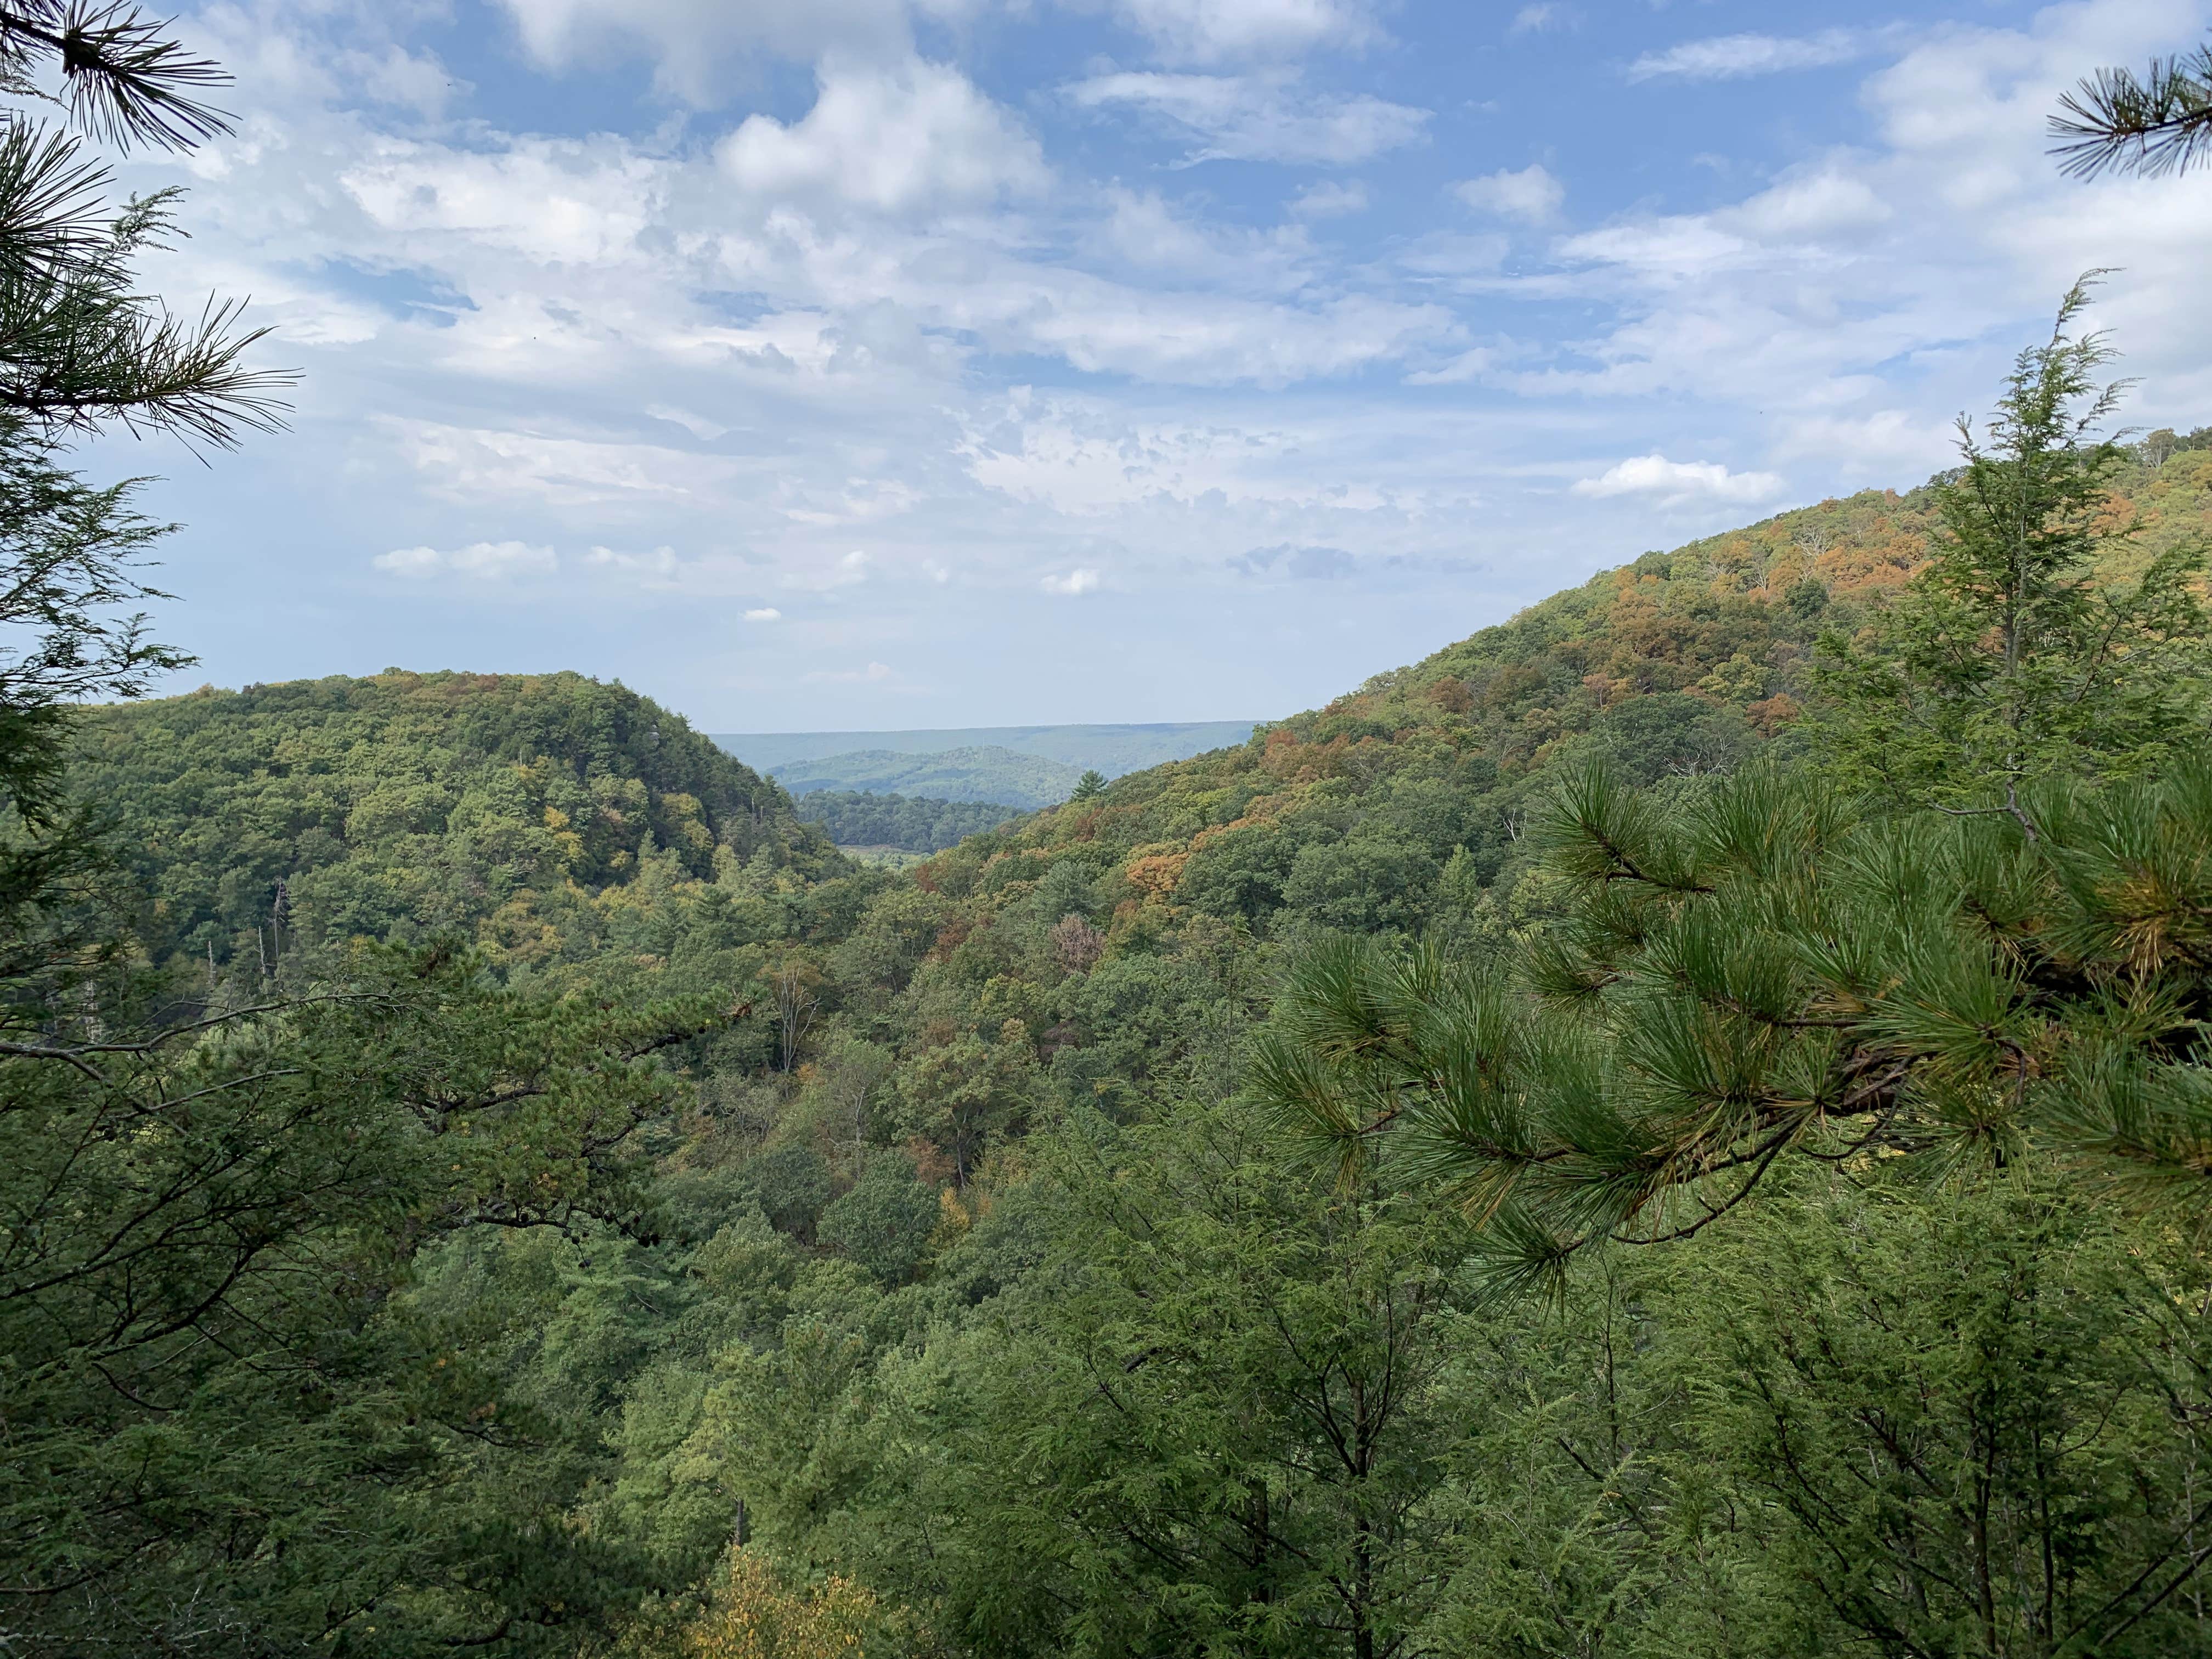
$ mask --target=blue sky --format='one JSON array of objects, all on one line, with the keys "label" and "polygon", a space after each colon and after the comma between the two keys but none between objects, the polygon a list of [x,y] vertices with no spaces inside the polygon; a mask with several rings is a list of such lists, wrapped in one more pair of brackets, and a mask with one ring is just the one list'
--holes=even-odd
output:
[{"label": "blue sky", "polygon": [[1948,460],[1950,420],[1978,407],[2079,270],[2117,265],[2098,312],[2142,381],[2128,417],[2144,425],[2212,422],[2212,175],[2085,186],[2061,180],[2041,152],[2055,96],[2081,73],[2202,39],[2212,0],[1864,8],[1704,1],[1490,6],[1360,0],[231,0],[187,8],[179,27],[234,71],[240,132],[188,160],[133,162],[132,183],[186,182],[191,240],[153,273],[177,301],[244,292],[304,380],[293,430],[204,467],[163,444],[103,448],[94,464],[162,474],[153,504],[188,527],[168,546],[165,629],[218,684],[404,665],[618,676],[713,729],[758,730],[1273,716],[1315,704],[1640,551],[1867,484],[1907,486]]}]

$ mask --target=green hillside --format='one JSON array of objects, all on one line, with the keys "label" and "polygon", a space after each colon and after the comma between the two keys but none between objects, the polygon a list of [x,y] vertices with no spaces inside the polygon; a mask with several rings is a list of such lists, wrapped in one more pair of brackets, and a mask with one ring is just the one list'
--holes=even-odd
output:
[{"label": "green hillside", "polygon": [[671,714],[627,690],[571,673],[520,677],[392,672],[365,679],[332,678],[221,690],[95,709],[82,726],[76,775],[82,791],[108,807],[152,896],[155,948],[196,960],[257,955],[282,883],[287,933],[305,944],[350,937],[403,938],[445,928],[483,934],[526,954],[583,948],[603,934],[607,896],[631,888],[649,866],[703,880],[735,868],[808,881],[840,867],[823,834],[797,819],[787,796]]},{"label": "green hillside", "polygon": [[[1115,780],[1102,795],[964,844],[922,868],[921,879],[988,909],[994,892],[1022,891],[1066,864],[1110,903],[1115,935],[1159,947],[1211,918],[1262,934],[1312,926],[1360,930],[1504,927],[1519,917],[1520,832],[1533,794],[1575,756],[1602,752],[1637,782],[1730,769],[1785,735],[1804,702],[1809,649],[1822,629],[1852,630],[1926,558],[1934,525],[1932,491],[1870,491],[1794,511],[1601,574],[1419,663],[1381,674],[1327,706],[1262,726],[1246,744]],[[2106,522],[2140,524],[2119,562],[2123,575],[2167,547],[2212,539],[2212,450],[2179,449],[2154,467],[2138,458],[2117,476]]]},{"label": "green hillside", "polygon": [[798,797],[794,807],[800,820],[817,824],[841,848],[862,848],[924,854],[946,850],[968,836],[985,831],[1020,815],[1022,809],[998,803],[969,802],[879,793],[823,790]]}]

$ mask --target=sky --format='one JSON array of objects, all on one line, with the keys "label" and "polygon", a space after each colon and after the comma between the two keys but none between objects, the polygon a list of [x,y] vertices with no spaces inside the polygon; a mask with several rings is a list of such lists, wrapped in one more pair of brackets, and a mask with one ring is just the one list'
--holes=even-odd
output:
[{"label": "sky", "polygon": [[1923,0],[1911,8],[1723,0],[225,0],[185,6],[178,32],[233,72],[237,132],[188,157],[133,157],[129,185],[185,185],[185,242],[149,262],[147,279],[180,308],[237,295],[274,331],[259,360],[301,372],[290,429],[202,461],[168,441],[100,445],[88,466],[155,475],[148,507],[184,526],[165,550],[161,634],[202,658],[174,689],[404,668],[585,673],[622,680],[715,731],[1277,717],[1318,703],[1638,554],[1862,487],[1909,487],[1952,459],[1955,416],[1981,408],[2080,272],[2109,266],[2095,313],[2138,380],[2124,417],[2142,427],[2212,423],[2212,175],[2081,185],[2058,176],[2043,127],[2061,91],[2095,67],[2191,47],[2212,22],[2212,0]]}]

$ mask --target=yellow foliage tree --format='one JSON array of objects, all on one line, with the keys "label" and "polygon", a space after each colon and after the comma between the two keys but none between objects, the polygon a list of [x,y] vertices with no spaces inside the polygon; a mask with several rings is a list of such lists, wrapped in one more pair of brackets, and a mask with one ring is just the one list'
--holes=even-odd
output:
[{"label": "yellow foliage tree", "polygon": [[756,1551],[740,1546],[731,1550],[726,1576],[715,1587],[709,1608],[684,1629],[678,1650],[685,1659],[864,1659],[864,1638],[877,1603],[871,1591],[850,1580],[833,1576],[819,1585],[792,1586]]}]

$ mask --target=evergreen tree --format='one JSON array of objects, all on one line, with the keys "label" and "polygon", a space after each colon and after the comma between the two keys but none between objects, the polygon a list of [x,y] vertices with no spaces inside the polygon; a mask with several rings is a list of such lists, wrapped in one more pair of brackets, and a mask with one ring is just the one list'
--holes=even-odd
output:
[{"label": "evergreen tree", "polygon": [[[136,696],[186,658],[149,640],[140,603],[162,596],[140,579],[148,550],[165,532],[132,507],[138,480],[95,487],[65,465],[71,445],[108,429],[170,433],[204,446],[228,447],[242,429],[274,425],[281,374],[249,367],[243,358],[261,331],[240,329],[238,304],[213,301],[198,319],[175,318],[137,284],[132,258],[173,232],[173,190],[107,207],[108,170],[85,155],[82,140],[10,111],[0,115],[0,817],[14,827],[0,841],[0,975],[37,995],[39,967],[83,944],[58,921],[96,864],[89,817],[63,802],[61,777],[70,705],[87,698]],[[0,90],[64,106],[77,126],[126,149],[134,143],[180,149],[228,128],[226,117],[198,97],[224,77],[134,9],[25,0],[0,12]],[[57,64],[63,91],[47,94],[40,74]]]},{"label": "evergreen tree", "polygon": [[1983,437],[1961,418],[1962,469],[1937,487],[1942,528],[1929,562],[1858,638],[1824,635],[1815,680],[1828,704],[1816,728],[1848,779],[1873,784],[1901,800],[1954,810],[2016,809],[2021,787],[2047,775],[2126,775],[2156,770],[2178,739],[2203,726],[2207,619],[2197,590],[2204,550],[2186,544],[2153,557],[2132,581],[2119,577],[2130,526],[2110,523],[2109,476],[2124,459],[2121,445],[2095,430],[2115,406],[2121,387],[2097,386],[2097,374],[2113,355],[2099,334],[2074,331],[2088,300],[2087,278],[2067,295],[2050,341],[2021,354]]},{"label": "evergreen tree", "polygon": [[2005,1179],[1938,1190],[1859,1167],[1846,1178],[1806,1168],[1756,1211],[1672,1259],[1645,1262],[1644,1389],[1674,1401],[1679,1438],[1658,1448],[1675,1535],[1669,1565],[1717,1556],[1729,1563],[1738,1594],[1704,1630],[1674,1628],[1659,1652],[2027,1659],[2155,1659],[2206,1651],[2212,1635],[2203,1596],[2211,1341],[2203,1261],[2172,1237],[2128,1227],[2055,1170],[2021,1167]]},{"label": "evergreen tree", "polygon": [[2060,141],[2053,149],[2066,173],[2088,179],[2110,172],[2153,177],[2188,170],[2212,152],[2212,46],[2202,46],[2192,53],[2154,59],[2142,76],[2120,68],[2102,69],[2061,98],[2061,112],[2050,120],[2051,136]]},{"label": "evergreen tree", "polygon": [[1376,1135],[1404,1136],[1410,1164],[1487,1222],[1485,1246],[1508,1281],[1538,1283],[1585,1246],[1692,1237],[1747,1198],[1780,1158],[1909,1152],[1932,1171],[2010,1163],[2039,1141],[2135,1201],[2212,1213],[2202,1150],[2212,1139],[2203,1019],[2212,987],[2212,770],[2195,766],[2166,782],[2046,787],[2024,797],[2020,815],[1868,817],[1814,775],[1756,769],[1671,806],[1591,770],[1563,788],[1539,830],[1566,911],[1520,963],[1458,967],[1433,949],[1334,940],[1298,962],[1255,1067],[1253,1085],[1296,1131],[1349,1171],[1362,1168]]},{"label": "evergreen tree", "polygon": [[523,1358],[556,1340],[524,1275],[469,1270],[514,1241],[643,1231],[653,1204],[635,1137],[680,1103],[677,1085],[649,1057],[722,1023],[716,1003],[610,1006],[605,997],[516,996],[490,983],[477,964],[435,949],[374,957],[318,994],[166,1024],[108,1001],[105,1036],[86,1022],[0,1049],[0,1411],[10,1454],[0,1465],[0,1574],[9,1639],[27,1653],[179,1652],[411,1654],[461,1645],[510,1653],[631,1603],[654,1578],[629,1546],[578,1530],[568,1517],[598,1467],[568,1379],[532,1376]]}]

